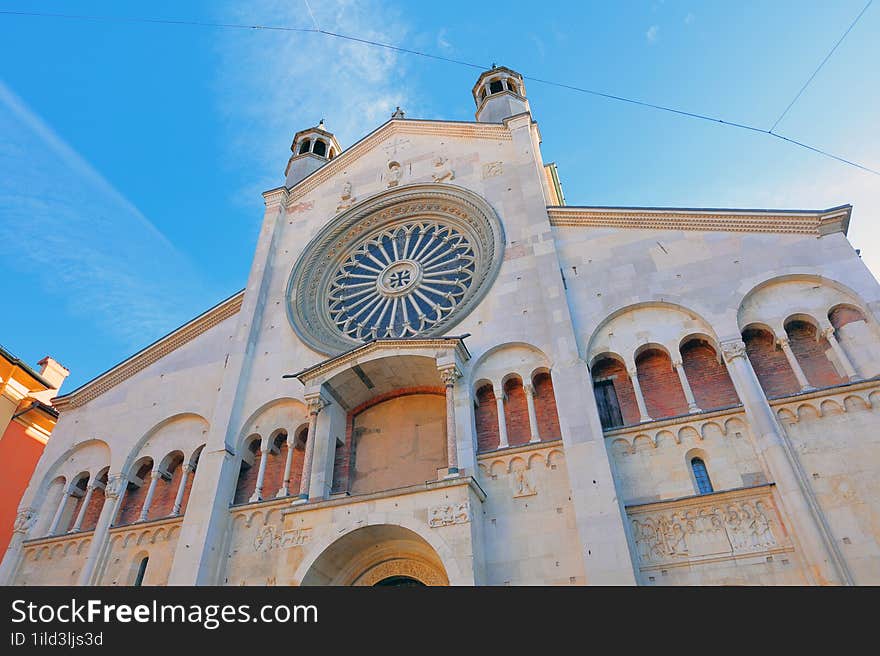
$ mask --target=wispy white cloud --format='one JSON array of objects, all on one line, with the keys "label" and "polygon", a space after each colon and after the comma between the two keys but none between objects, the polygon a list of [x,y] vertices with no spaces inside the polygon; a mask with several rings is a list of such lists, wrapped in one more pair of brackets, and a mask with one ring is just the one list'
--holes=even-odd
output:
[{"label": "wispy white cloud", "polygon": [[692,12],[688,12],[684,18],[684,21],[683,21],[685,25],[690,25],[694,23],[696,19],[696,17]]},{"label": "wispy white cloud", "polygon": [[25,284],[61,306],[81,323],[78,329],[118,340],[127,348],[139,348],[185,320],[194,295],[204,292],[190,263],[153,224],[121,193],[0,80],[0,243],[17,246],[4,261],[4,267],[18,272]]},{"label": "wispy white cloud", "polygon": [[[248,202],[253,203],[259,192],[280,183],[289,152],[287,148],[295,131],[315,125],[323,117],[327,127],[345,148],[388,119],[398,104],[411,116],[419,116],[405,63],[398,53],[323,35],[264,31],[257,33],[231,31],[218,33],[219,66],[215,90],[228,128],[230,157],[237,165],[249,171],[250,179],[245,182]],[[408,31],[406,23],[389,6],[371,1],[325,0],[311,5],[321,29],[388,43],[405,43]],[[245,4],[229,3],[217,10],[220,17],[237,21],[270,22],[276,25],[311,27],[311,19],[302,3],[278,0],[258,0]],[[445,39],[442,30],[437,39]]]},{"label": "wispy white cloud", "polygon": [[648,29],[645,34],[646,39],[649,44],[653,44],[657,42],[659,38],[659,34],[660,28],[658,25],[651,25]]},{"label": "wispy white cloud", "polygon": [[452,45],[447,38],[447,32],[446,28],[442,28],[438,33],[437,38],[437,44],[441,49],[446,50],[452,50]]}]

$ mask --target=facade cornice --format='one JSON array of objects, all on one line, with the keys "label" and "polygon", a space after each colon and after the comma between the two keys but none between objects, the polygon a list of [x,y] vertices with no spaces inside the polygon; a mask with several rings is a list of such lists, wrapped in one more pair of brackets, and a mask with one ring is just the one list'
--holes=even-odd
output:
[{"label": "facade cornice", "polygon": [[99,396],[121,383],[225,320],[239,312],[244,294],[242,290],[125,360],[70,393],[57,397],[52,401],[53,407],[62,412],[67,409],[79,407]]},{"label": "facade cornice", "polygon": [[287,204],[294,203],[371,151],[381,142],[396,135],[414,135],[456,137],[464,139],[479,139],[511,141],[512,137],[510,132],[503,124],[404,119],[391,119],[361,140],[342,152],[336,157],[291,188]]},{"label": "facade cornice", "polygon": [[851,204],[825,210],[782,210],[720,209],[655,208],[601,207],[547,207],[551,225],[559,227],[614,228],[621,229],[710,231],[795,234],[822,236],[836,232],[847,233],[852,209]]}]

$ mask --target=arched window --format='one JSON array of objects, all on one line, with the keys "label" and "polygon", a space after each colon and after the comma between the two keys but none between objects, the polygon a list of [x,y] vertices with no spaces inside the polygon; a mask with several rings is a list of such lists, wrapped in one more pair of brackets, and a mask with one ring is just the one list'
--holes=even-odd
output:
[{"label": "arched window", "polygon": [[320,140],[316,140],[314,145],[313,152],[315,155],[324,156],[326,155],[326,144]]},{"label": "arched window", "polygon": [[149,558],[145,556],[140,562],[137,572],[136,577],[133,584],[134,587],[138,587],[142,586]]},{"label": "arched window", "polygon": [[714,492],[705,463],[701,458],[696,457],[691,460],[691,465],[698,492],[698,494],[708,494]]},{"label": "arched window", "polygon": [[310,140],[306,139],[306,140],[302,141],[299,150],[299,154],[302,154],[310,152],[309,151],[310,144]]},{"label": "arched window", "polygon": [[490,83],[490,93],[495,94],[503,91],[504,89],[503,84],[501,80],[495,80]]}]

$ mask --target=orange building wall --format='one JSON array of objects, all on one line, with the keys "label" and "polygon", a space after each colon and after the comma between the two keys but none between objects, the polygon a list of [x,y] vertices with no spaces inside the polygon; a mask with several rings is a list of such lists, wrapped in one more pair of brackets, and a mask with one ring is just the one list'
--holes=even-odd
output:
[{"label": "orange building wall", "polygon": [[45,446],[42,442],[27,435],[25,427],[13,420],[8,426],[0,442],[0,554],[4,553],[10,541],[19,503]]}]

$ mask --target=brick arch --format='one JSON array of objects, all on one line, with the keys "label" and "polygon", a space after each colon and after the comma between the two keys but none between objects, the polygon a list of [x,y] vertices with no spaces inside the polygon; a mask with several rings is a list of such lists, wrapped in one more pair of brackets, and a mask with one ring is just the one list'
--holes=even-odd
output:
[{"label": "brick arch", "polygon": [[492,383],[488,381],[477,382],[477,387],[475,395],[476,405],[474,416],[478,452],[490,451],[498,448],[500,443],[497,403]]},{"label": "brick arch", "polygon": [[746,352],[752,367],[765,394],[768,398],[781,397],[797,393],[800,388],[796,378],[783,352],[776,344],[775,336],[769,327],[757,324],[753,324],[743,329],[742,338],[746,346]]},{"label": "brick arch", "polygon": [[251,434],[243,440],[240,450],[241,454],[239,472],[233,499],[233,505],[247,503],[254,492],[262,456],[261,446],[263,438],[258,434]]},{"label": "brick arch", "polygon": [[828,356],[832,351],[831,347],[826,338],[820,335],[814,322],[808,322],[804,316],[798,315],[786,321],[785,328],[791,349],[795,356],[809,383],[816,387],[824,387],[842,384],[848,382],[847,378],[838,373]]},{"label": "brick arch", "polygon": [[[131,467],[127,487],[115,525],[127,525],[137,521],[143,506],[149,486],[151,474],[155,465],[151,457],[147,456],[135,461]],[[132,476],[137,478],[142,482],[139,484],[131,480]]]},{"label": "brick arch", "polygon": [[635,360],[639,383],[644,397],[648,415],[653,419],[680,415],[689,413],[687,403],[678,375],[673,366],[670,354],[663,348],[657,345],[648,345],[638,351]]},{"label": "brick arch", "polygon": [[863,312],[855,306],[847,304],[838,304],[830,309],[828,313],[828,319],[837,332],[845,325],[858,321],[868,322]]},{"label": "brick arch", "polygon": [[528,407],[522,380],[518,374],[507,375],[503,385],[503,389],[505,394],[504,407],[505,421],[509,445],[513,446],[525,444],[529,442],[531,435],[529,423]]},{"label": "brick arch", "polygon": [[532,382],[535,395],[535,410],[538,426],[538,431],[542,441],[554,440],[561,438],[561,432],[552,378],[550,372],[545,370],[541,370],[534,373],[532,377]]},{"label": "brick arch", "polygon": [[596,356],[590,368],[590,372],[594,385],[601,381],[610,380],[616,394],[624,425],[637,424],[640,420],[640,415],[632,383],[622,358],[614,354],[604,353]]},{"label": "brick arch", "polygon": [[84,532],[94,530],[96,526],[105,501],[105,496],[104,487],[108,483],[109,467],[106,467],[98,472],[95,479],[97,484],[94,489],[90,500],[85,512],[84,518],[80,530]]},{"label": "brick arch", "polygon": [[727,369],[719,357],[716,347],[703,336],[692,336],[684,339],[679,349],[685,373],[694,395],[697,406],[704,411],[736,405],[740,403],[739,399]]}]

